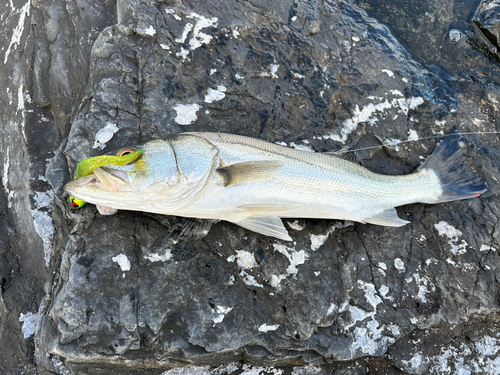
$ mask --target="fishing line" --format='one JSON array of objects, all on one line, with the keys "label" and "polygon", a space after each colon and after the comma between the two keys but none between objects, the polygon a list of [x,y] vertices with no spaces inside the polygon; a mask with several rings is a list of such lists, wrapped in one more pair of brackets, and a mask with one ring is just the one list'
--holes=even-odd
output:
[{"label": "fishing line", "polygon": [[495,134],[500,134],[500,131],[471,132],[462,132],[458,131],[458,132],[447,134],[441,134],[430,136],[422,137],[417,139],[407,140],[401,140],[391,139],[379,140],[382,144],[374,146],[368,146],[360,148],[353,148],[353,146],[346,146],[339,150],[334,151],[329,153],[336,155],[341,155],[347,153],[356,152],[373,149],[376,149],[384,147],[392,148],[397,147],[402,144],[427,140],[445,138],[451,135],[472,135]]}]

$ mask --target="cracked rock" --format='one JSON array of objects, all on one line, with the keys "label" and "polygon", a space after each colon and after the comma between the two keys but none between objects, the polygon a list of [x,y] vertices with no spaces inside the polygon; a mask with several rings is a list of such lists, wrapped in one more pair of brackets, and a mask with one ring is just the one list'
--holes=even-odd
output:
[{"label": "cracked rock", "polygon": [[[0,373],[213,374],[270,373],[297,374],[425,373],[492,372],[499,368],[499,216],[498,182],[499,144],[497,132],[499,67],[466,20],[453,26],[468,36],[452,43],[447,36],[461,6],[454,2],[409,10],[395,1],[383,3],[397,9],[398,19],[382,19],[391,29],[372,16],[384,17],[363,0],[310,3],[289,0],[272,2],[116,1],[48,0],[0,5],[4,36],[0,56],[4,59],[2,113],[0,225],[1,280],[0,339],[4,348]],[[468,143],[468,167],[487,181],[489,190],[479,198],[439,205],[412,205],[398,208],[398,215],[412,223],[398,229],[330,220],[291,219],[284,222],[294,242],[284,242],[254,233],[224,221],[215,224],[204,238],[175,242],[167,234],[182,230],[183,219],[147,213],[121,211],[112,216],[101,216],[92,204],[72,211],[61,186],[72,178],[77,163],[82,159],[186,130],[237,133],[317,153],[349,148],[357,161],[372,171],[387,174],[410,174],[437,146],[441,135],[461,131]],[[401,31],[406,22],[429,36],[423,46],[420,37]],[[441,22],[439,27],[428,24],[430,15]],[[407,50],[401,40],[421,45]],[[37,320],[34,334],[25,322]]]}]

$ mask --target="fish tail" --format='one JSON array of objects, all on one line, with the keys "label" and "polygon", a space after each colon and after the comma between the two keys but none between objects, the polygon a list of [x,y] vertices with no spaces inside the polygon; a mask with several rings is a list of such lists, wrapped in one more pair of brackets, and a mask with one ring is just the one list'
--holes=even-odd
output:
[{"label": "fish tail", "polygon": [[485,182],[482,178],[467,170],[465,163],[466,147],[463,137],[459,135],[451,135],[444,140],[419,168],[419,170],[425,169],[429,169],[435,172],[441,182],[442,194],[435,200],[421,203],[438,203],[466,199],[480,196],[486,190],[487,186]]}]

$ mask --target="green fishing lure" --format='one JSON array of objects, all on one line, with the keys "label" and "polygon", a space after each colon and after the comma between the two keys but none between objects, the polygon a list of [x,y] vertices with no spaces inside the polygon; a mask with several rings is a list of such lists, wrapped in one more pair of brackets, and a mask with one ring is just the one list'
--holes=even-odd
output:
[{"label": "green fishing lure", "polygon": [[[76,168],[74,178],[75,179],[89,175],[96,169],[103,166],[112,164],[117,165],[124,166],[138,159],[144,150],[138,149],[133,152],[130,148],[119,150],[118,155],[106,155],[91,157],[83,160],[79,162]],[[77,209],[82,207],[86,202],[70,195],[70,203],[73,208]]]}]

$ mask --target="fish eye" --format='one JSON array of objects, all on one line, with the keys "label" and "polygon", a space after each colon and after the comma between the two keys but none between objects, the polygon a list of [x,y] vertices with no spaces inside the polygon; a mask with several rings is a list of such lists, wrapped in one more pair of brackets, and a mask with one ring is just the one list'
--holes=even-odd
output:
[{"label": "fish eye", "polygon": [[132,153],[133,153],[138,150],[136,147],[133,147],[129,146],[131,147],[126,147],[119,150],[116,154],[116,155],[120,157],[123,156],[128,155]]}]

